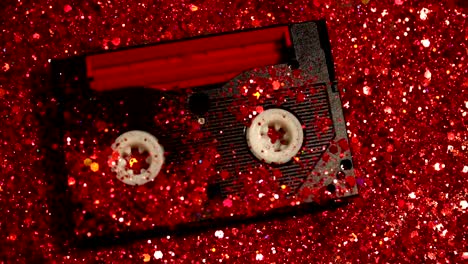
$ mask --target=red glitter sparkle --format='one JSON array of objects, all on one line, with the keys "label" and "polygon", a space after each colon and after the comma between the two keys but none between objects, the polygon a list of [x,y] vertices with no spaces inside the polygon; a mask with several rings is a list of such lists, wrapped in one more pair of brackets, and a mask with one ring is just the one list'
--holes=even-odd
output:
[{"label": "red glitter sparkle", "polygon": [[[4,1],[0,3],[2,31],[0,73],[0,113],[2,120],[0,143],[0,205],[2,218],[0,222],[0,259],[8,263],[137,263],[149,261],[211,263],[459,263],[468,260],[467,222],[468,198],[468,63],[468,14],[466,1],[353,0],[275,1],[196,1],[191,4],[171,1],[38,1]],[[47,117],[52,114],[45,104],[57,101],[51,97],[40,101],[36,95],[45,84],[50,59],[82,54],[86,52],[158,42],[211,33],[217,33],[283,23],[299,22],[326,17],[351,143],[351,148],[358,178],[356,182],[345,180],[360,187],[360,195],[350,205],[333,210],[233,227],[227,227],[179,236],[165,236],[108,248],[98,248],[86,251],[63,246],[50,219],[63,216],[54,214],[49,201],[61,197],[50,197],[52,175],[44,171],[42,161],[49,158],[47,149],[57,149],[57,145],[40,147],[41,134],[48,133]],[[162,184],[160,190],[186,202],[186,207],[197,206],[202,189],[195,189],[191,194],[183,194]],[[128,226],[133,224],[124,209],[111,204],[104,213],[114,220],[116,225]],[[96,192],[89,184],[69,175],[68,183],[84,192]],[[100,146],[100,138],[83,138],[83,145]],[[82,162],[88,156],[72,157],[78,170],[85,168]],[[122,190],[110,189],[102,198],[123,195]],[[237,206],[235,198],[223,200],[226,207]],[[103,124],[102,133],[113,133],[111,124]],[[270,86],[276,90],[285,88],[273,80]],[[80,141],[69,140],[69,146],[79,148]],[[97,199],[89,202],[97,206],[107,199]],[[330,124],[317,121],[319,129],[324,129]],[[154,197],[140,195],[149,205]],[[142,214],[138,221],[145,222],[149,217]],[[66,234],[68,226],[58,230]],[[93,175],[100,178],[102,169]],[[107,161],[95,160],[101,165]],[[83,217],[93,218],[84,212]],[[261,197],[260,202],[271,197]]]}]

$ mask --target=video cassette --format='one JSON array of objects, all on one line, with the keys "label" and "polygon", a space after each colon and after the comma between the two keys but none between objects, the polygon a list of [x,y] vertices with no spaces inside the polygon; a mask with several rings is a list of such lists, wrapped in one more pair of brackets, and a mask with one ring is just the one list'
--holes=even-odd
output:
[{"label": "video cassette", "polygon": [[56,123],[61,132],[58,139],[66,171],[66,190],[73,222],[73,233],[81,238],[120,237],[130,233],[139,234],[230,219],[245,219],[304,205],[315,204],[356,195],[358,191],[334,69],[326,25],[323,20],[303,23],[277,26],[122,49],[53,61],[52,66],[54,89],[58,102],[60,117]]}]

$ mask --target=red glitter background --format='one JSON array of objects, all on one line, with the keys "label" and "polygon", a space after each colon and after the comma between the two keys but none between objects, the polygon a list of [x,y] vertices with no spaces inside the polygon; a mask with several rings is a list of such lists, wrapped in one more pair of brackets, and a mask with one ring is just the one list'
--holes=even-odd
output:
[{"label": "red glitter background", "polygon": [[[468,37],[467,8],[458,1],[363,0],[359,1],[344,0],[284,1],[154,1],[68,0],[46,1],[1,1],[0,116],[2,120],[0,130],[0,261],[13,263],[72,262],[101,263],[182,262],[205,263],[225,262],[310,263],[459,263],[468,258],[468,180]],[[362,182],[360,196],[351,205],[334,210],[283,220],[276,220],[180,236],[152,239],[110,248],[79,250],[70,247],[64,252],[58,250],[57,241],[51,234],[51,211],[46,200],[51,185],[40,165],[44,156],[38,146],[42,102],[33,96],[39,85],[32,76],[37,72],[48,72],[49,60],[87,52],[262,26],[311,20],[326,17],[328,26],[357,171]]]}]

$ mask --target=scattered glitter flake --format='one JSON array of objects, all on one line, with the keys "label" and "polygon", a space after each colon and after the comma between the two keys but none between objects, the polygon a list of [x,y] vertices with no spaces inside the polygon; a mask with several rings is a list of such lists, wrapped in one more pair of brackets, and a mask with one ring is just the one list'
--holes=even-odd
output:
[{"label": "scattered glitter flake", "polygon": [[198,6],[192,4],[190,5],[190,9],[193,13],[194,12],[199,10]]},{"label": "scattered glitter flake", "polygon": [[151,256],[149,254],[145,253],[144,255],[143,253],[143,261],[145,262],[149,262],[151,260]]},{"label": "scattered glitter flake", "polygon": [[411,199],[415,199],[416,198],[416,194],[413,192],[412,192],[408,195]]},{"label": "scattered glitter flake", "polygon": [[368,86],[364,86],[363,89],[363,93],[366,95],[370,95],[371,93],[371,88]]},{"label": "scattered glitter flake", "polygon": [[116,46],[120,45],[121,41],[122,40],[118,37],[115,38],[111,41],[114,46]]},{"label": "scattered glitter flake", "polygon": [[7,63],[5,63],[2,68],[3,71],[6,72],[10,69],[10,65]]},{"label": "scattered glitter flake", "polygon": [[34,33],[33,36],[33,38],[37,40],[38,39],[40,38],[40,34],[36,33]]},{"label": "scattered glitter flake", "polygon": [[223,205],[226,207],[231,207],[232,205],[232,200],[227,198],[228,199],[226,199],[223,201]]},{"label": "scattered glitter flake", "polygon": [[395,0],[395,4],[398,5],[403,5],[404,1],[402,0]]},{"label": "scattered glitter flake", "polygon": [[258,92],[256,92],[253,94],[258,100],[261,95],[261,93],[257,91]]},{"label": "scattered glitter flake", "polygon": [[262,254],[258,253],[256,255],[256,259],[257,261],[261,261],[265,258],[264,257]]},{"label": "scattered glitter flake", "polygon": [[438,224],[434,226],[434,229],[440,231],[445,227],[441,224]]},{"label": "scattered glitter flake", "polygon": [[68,185],[71,186],[75,185],[76,182],[74,178],[72,177],[68,177]]},{"label": "scattered glitter flake", "polygon": [[86,158],[83,163],[84,163],[85,166],[90,166],[92,164],[92,160],[90,158]]},{"label": "scattered glitter flake", "polygon": [[386,106],[388,107],[385,107],[384,112],[388,114],[392,114],[392,112],[393,112],[391,107],[390,106]]},{"label": "scattered glitter flake", "polygon": [[281,86],[279,81],[276,80],[272,82],[273,89],[276,90],[280,89]]},{"label": "scattered glitter flake", "polygon": [[463,210],[467,209],[468,207],[468,202],[466,200],[462,200],[461,202],[460,200],[460,205]]},{"label": "scattered glitter flake", "polygon": [[434,169],[437,171],[439,171],[444,168],[445,168],[445,164],[437,163],[434,164]]},{"label": "scattered glitter flake", "polygon": [[224,237],[224,232],[221,230],[217,230],[215,233],[215,235],[216,237],[221,239],[222,238]]},{"label": "scattered glitter flake", "polygon": [[430,12],[429,9],[425,8],[422,8],[419,13],[420,13],[420,19],[422,20],[426,20],[429,12]]},{"label": "scattered glitter flake", "polygon": [[427,47],[431,46],[429,45],[431,44],[429,39],[424,39],[422,40],[421,41],[422,45],[427,48]]},{"label": "scattered glitter flake", "polygon": [[90,164],[90,167],[91,171],[96,172],[99,170],[99,164],[95,162],[94,162]]},{"label": "scattered glitter flake", "polygon": [[452,132],[448,132],[447,135],[447,139],[450,140],[454,140],[455,138],[455,134]]},{"label": "scattered glitter flake", "polygon": [[430,71],[428,70],[426,70],[424,74],[424,77],[427,79],[431,79],[432,75]]},{"label": "scattered glitter flake", "polygon": [[452,152],[454,148],[453,147],[452,145],[448,145],[447,148],[447,153],[448,153]]},{"label": "scattered glitter flake", "polygon": [[157,250],[156,252],[155,250],[154,257],[156,259],[162,259],[163,257],[163,253],[161,251]]},{"label": "scattered glitter flake", "polygon": [[400,199],[399,201],[398,199],[398,206],[400,209],[404,209],[404,207],[406,203],[404,200]]},{"label": "scattered glitter flake", "polygon": [[64,12],[66,13],[71,11],[72,9],[72,7],[71,6],[67,4],[67,5],[64,6]]},{"label": "scattered glitter flake", "polygon": [[468,166],[466,165],[465,164],[462,170],[463,173],[468,173]]},{"label": "scattered glitter flake", "polygon": [[346,182],[349,187],[354,187],[356,184],[356,178],[351,176],[347,176],[345,179]]}]

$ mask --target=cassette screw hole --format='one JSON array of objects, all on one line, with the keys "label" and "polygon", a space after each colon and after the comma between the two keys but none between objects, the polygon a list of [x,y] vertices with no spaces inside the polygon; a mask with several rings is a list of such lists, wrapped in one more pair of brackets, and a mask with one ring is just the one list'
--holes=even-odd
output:
[{"label": "cassette screw hole", "polygon": [[189,110],[193,113],[197,115],[202,115],[209,111],[210,105],[210,99],[208,95],[200,92],[201,93],[196,93],[192,94],[189,98],[188,103]]},{"label": "cassette screw hole", "polygon": [[341,169],[346,170],[348,170],[352,168],[353,166],[351,160],[347,159],[345,159],[341,161]]},{"label": "cassette screw hole", "polygon": [[295,70],[299,69],[300,65],[298,61],[294,59],[292,61],[291,59],[288,63],[288,65],[291,70]]}]

